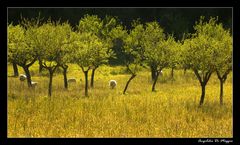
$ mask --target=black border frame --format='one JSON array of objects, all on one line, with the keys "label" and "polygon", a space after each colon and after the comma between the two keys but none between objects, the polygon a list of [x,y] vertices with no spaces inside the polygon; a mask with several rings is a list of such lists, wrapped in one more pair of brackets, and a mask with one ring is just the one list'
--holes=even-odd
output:
[{"label": "black border frame", "polygon": [[[204,144],[197,141],[200,139],[206,140],[207,139],[212,140],[217,139],[221,140],[223,138],[80,138],[76,139],[72,138],[18,138],[7,138],[7,84],[7,48],[7,39],[7,7],[77,7],[75,6],[84,7],[107,7],[128,7],[232,7],[233,9],[233,138],[225,138],[226,140],[233,141],[229,144],[240,144],[240,139],[239,126],[240,120],[237,114],[240,112],[239,101],[239,93],[240,85],[237,84],[240,82],[240,66],[239,62],[240,57],[240,53],[238,52],[240,48],[239,40],[240,36],[240,8],[238,0],[218,1],[211,0],[185,1],[164,1],[160,2],[154,1],[141,1],[129,3],[129,1],[122,1],[118,2],[114,1],[83,2],[79,1],[80,2],[63,1],[59,1],[51,3],[47,0],[33,1],[15,1],[12,0],[8,1],[0,1],[1,5],[1,9],[0,14],[2,19],[0,24],[1,32],[0,63],[0,69],[1,73],[0,80],[1,85],[0,98],[1,121],[0,125],[0,136],[1,140],[0,143],[7,144],[24,144],[28,143],[35,144],[46,144],[50,143],[63,144],[106,144],[125,144],[130,143],[139,144]],[[226,144],[224,143],[218,143],[221,144]]]}]

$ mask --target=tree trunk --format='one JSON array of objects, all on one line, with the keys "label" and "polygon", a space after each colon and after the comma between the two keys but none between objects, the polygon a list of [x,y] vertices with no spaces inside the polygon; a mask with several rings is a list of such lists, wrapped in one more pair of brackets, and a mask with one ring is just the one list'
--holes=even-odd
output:
[{"label": "tree trunk", "polygon": [[204,102],[205,94],[205,90],[206,84],[205,83],[201,83],[202,92],[200,100],[200,107]]},{"label": "tree trunk", "polygon": [[31,78],[30,72],[28,67],[26,66],[24,67],[23,68],[27,78],[27,83],[29,88],[32,87]]},{"label": "tree trunk", "polygon": [[91,83],[90,84],[91,88],[94,88],[94,77],[96,68],[95,68],[93,69],[92,70],[91,79]]},{"label": "tree trunk", "polygon": [[52,85],[53,75],[53,71],[50,67],[48,70],[49,70],[49,78],[50,76],[49,81],[48,94],[49,97],[51,97],[52,93]]},{"label": "tree trunk", "polygon": [[15,77],[19,76],[18,68],[16,63],[15,62],[11,63],[13,64],[14,76]]},{"label": "tree trunk", "polygon": [[128,80],[124,90],[123,93],[124,95],[126,91],[131,80],[135,77],[136,77],[136,74],[132,74],[132,75],[129,80]]},{"label": "tree trunk", "polygon": [[84,71],[85,79],[85,95],[87,98],[88,94],[88,71]]},{"label": "tree trunk", "polygon": [[230,72],[231,70],[231,68],[230,68],[221,76],[220,72],[218,70],[216,71],[217,73],[218,78],[220,82],[220,105],[223,105],[223,94],[224,96],[223,91],[223,87],[225,80],[226,82],[227,76]]},{"label": "tree trunk", "polygon": [[63,69],[64,83],[64,88],[67,89],[68,89],[68,85],[67,76],[67,72],[68,66],[64,67],[62,67]]},{"label": "tree trunk", "polygon": [[156,66],[152,64],[151,67],[151,76],[153,82],[156,78],[157,70]]},{"label": "tree trunk", "polygon": [[187,68],[184,68],[184,75],[186,75]]},{"label": "tree trunk", "polygon": [[39,61],[39,73],[41,73],[43,68],[42,60],[40,58],[38,59]]},{"label": "tree trunk", "polygon": [[223,80],[220,80],[220,105],[223,105],[223,82],[224,84]]},{"label": "tree trunk", "polygon": [[200,106],[204,103],[205,91],[205,90],[207,83],[209,80],[212,74],[212,71],[211,70],[207,71],[203,76],[203,74],[199,74],[197,69],[193,69],[194,73],[198,79],[201,85],[202,91],[202,92],[199,105]]},{"label": "tree trunk", "polygon": [[174,68],[172,66],[171,71],[171,77],[173,80],[174,74]]},{"label": "tree trunk", "polygon": [[157,72],[157,73],[156,77],[152,86],[152,92],[156,91],[155,88],[156,83],[160,72]]}]

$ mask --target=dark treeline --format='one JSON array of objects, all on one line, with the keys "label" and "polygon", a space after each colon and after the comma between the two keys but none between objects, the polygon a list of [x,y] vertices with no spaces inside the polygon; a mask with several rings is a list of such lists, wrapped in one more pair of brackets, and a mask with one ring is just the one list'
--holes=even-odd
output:
[{"label": "dark treeline", "polygon": [[57,20],[61,18],[62,21],[68,20],[72,26],[77,25],[80,19],[86,14],[93,15],[91,14],[97,15],[101,18],[103,18],[107,15],[116,16],[129,30],[133,19],[140,18],[141,22],[145,23],[146,22],[157,20],[167,33],[174,33],[174,35],[177,39],[181,39],[184,32],[193,32],[193,26],[200,16],[205,16],[206,18],[219,16],[219,22],[223,23],[224,27],[231,29],[232,23],[232,8],[8,8],[8,21],[17,24],[21,17],[21,15],[25,18],[37,17],[40,13],[41,17],[47,18],[51,17],[52,19]]}]

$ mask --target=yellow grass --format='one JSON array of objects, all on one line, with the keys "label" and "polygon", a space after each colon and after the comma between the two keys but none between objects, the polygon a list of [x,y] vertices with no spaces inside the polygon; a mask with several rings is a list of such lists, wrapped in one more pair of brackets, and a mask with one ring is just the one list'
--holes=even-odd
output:
[{"label": "yellow grass", "polygon": [[[126,95],[121,94],[127,81],[131,75],[124,74],[124,67],[109,67],[105,66],[101,67],[96,71],[95,88],[89,90],[89,98],[84,97],[84,76],[80,69],[75,65],[70,65],[68,76],[77,78],[77,84],[70,84],[69,89],[64,91],[63,82],[63,77],[61,73],[56,74],[53,79],[53,95],[51,100],[47,97],[48,77],[44,75],[40,76],[38,73],[38,66],[35,64],[30,70],[33,75],[32,79],[40,84],[33,90],[28,90],[26,82],[21,83],[18,78],[8,77],[8,137],[156,137],[160,138],[173,137],[187,137],[208,138],[212,137],[216,138],[221,137],[225,138],[232,137],[232,74],[230,74],[224,86],[224,104],[221,108],[219,104],[219,82],[215,74],[211,78],[206,88],[206,93],[204,105],[200,108],[198,107],[201,91],[199,83],[189,69],[185,77],[182,70],[175,71],[175,81],[169,80],[170,70],[165,70],[164,75],[158,82],[156,86],[157,92],[151,92],[150,72],[144,68],[130,84]],[[111,90],[107,84],[110,79],[115,79],[118,83],[117,89]],[[11,65],[8,66],[8,76],[13,74]],[[22,68],[19,73],[23,73]]]}]

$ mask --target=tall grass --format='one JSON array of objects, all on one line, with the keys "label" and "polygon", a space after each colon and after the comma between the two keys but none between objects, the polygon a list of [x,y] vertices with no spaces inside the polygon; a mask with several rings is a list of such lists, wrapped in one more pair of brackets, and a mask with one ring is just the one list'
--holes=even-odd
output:
[{"label": "tall grass", "polygon": [[[80,69],[75,65],[70,65],[69,69],[68,76],[77,78],[77,84],[70,84],[68,91],[64,89],[63,81],[63,77],[60,72],[53,77],[53,94],[52,99],[47,98],[48,76],[38,74],[38,67],[35,63],[31,70],[33,75],[32,80],[39,82],[38,86],[32,90],[28,90],[26,82],[20,82],[18,78],[8,77],[8,137],[158,137],[162,138],[169,137],[195,137],[200,138],[205,137],[209,138],[212,137],[216,138],[221,137],[227,138],[232,136],[232,75],[229,76],[224,86],[224,105],[220,107],[219,100],[219,82],[215,74],[212,77],[206,88],[206,95],[203,107],[198,107],[201,91],[198,81],[190,70],[184,75],[182,70],[175,71],[175,81],[170,80],[170,70],[165,70],[163,77],[160,78],[156,86],[157,92],[151,92],[151,87],[150,72],[144,68],[130,84],[126,95],[121,94],[130,74],[125,74],[124,67],[112,67],[104,66],[99,68],[96,72],[95,88],[89,90],[89,97],[84,97],[84,77]],[[117,79],[118,85],[116,89],[111,90],[107,84],[110,79]],[[13,73],[10,65],[7,70],[9,76]],[[20,69],[20,73],[24,72]]]}]

